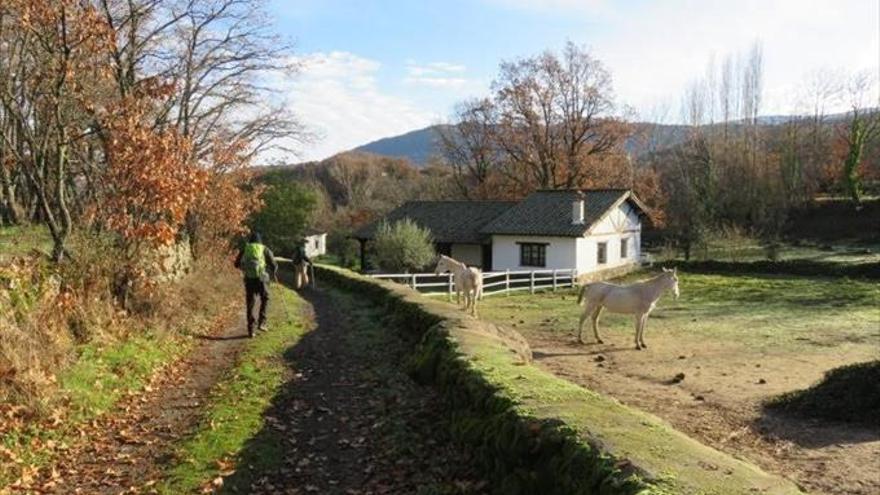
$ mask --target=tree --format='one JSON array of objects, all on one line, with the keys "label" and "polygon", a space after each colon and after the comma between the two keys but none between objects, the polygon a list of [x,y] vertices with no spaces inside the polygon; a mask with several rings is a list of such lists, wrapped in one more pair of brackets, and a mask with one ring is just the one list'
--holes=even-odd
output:
[{"label": "tree", "polygon": [[303,237],[318,199],[314,191],[299,183],[287,181],[274,181],[266,186],[261,198],[264,206],[251,218],[251,227],[262,234],[264,243],[277,254],[289,254]]},{"label": "tree", "polygon": [[595,160],[620,152],[625,139],[631,132],[630,126],[616,113],[611,76],[603,64],[583,48],[568,41],[561,54],[547,52],[536,56],[502,64],[498,78],[493,84],[496,121],[491,126],[496,143],[504,157],[502,171],[523,193],[535,188],[566,188],[579,187],[586,181],[596,177],[592,166]]},{"label": "tree", "polygon": [[495,139],[495,131],[497,120],[494,103],[490,99],[467,100],[457,105],[452,125],[438,127],[439,144],[445,161],[451,166],[457,187],[464,198],[480,200],[496,198],[504,194],[493,186],[493,178],[497,173],[497,169],[500,159],[500,151]]},{"label": "tree", "polygon": [[843,182],[846,190],[855,205],[860,205],[862,193],[862,179],[861,170],[866,148],[880,136],[880,110],[867,108],[867,97],[873,84],[871,76],[867,73],[853,75],[847,87],[851,100],[851,110],[847,124],[839,128],[839,138],[843,148]]},{"label": "tree", "polygon": [[403,271],[407,272],[416,271],[425,267],[435,258],[435,254],[430,231],[417,225],[413,220],[405,219],[391,224],[383,223],[379,226],[374,241],[375,261],[382,269],[393,272]]},{"label": "tree", "polygon": [[76,176],[77,156],[87,152],[93,120],[89,115],[106,79],[104,69],[109,32],[95,9],[88,3],[71,0],[10,0],[0,5],[0,83],[0,105],[4,127],[0,133],[4,189],[8,218],[18,219],[11,183],[12,173],[21,173],[30,189],[41,221],[46,224],[53,239],[53,259],[60,261],[67,252],[66,241],[74,226],[73,198],[71,192],[72,177]]}]

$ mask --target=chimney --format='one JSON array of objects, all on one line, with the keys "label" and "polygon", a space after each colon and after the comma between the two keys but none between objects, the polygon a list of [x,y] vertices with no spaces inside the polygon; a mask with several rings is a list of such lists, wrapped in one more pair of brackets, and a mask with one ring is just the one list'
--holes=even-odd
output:
[{"label": "chimney", "polygon": [[583,225],[585,220],[585,199],[584,195],[581,191],[577,191],[576,199],[572,202],[572,225]]}]

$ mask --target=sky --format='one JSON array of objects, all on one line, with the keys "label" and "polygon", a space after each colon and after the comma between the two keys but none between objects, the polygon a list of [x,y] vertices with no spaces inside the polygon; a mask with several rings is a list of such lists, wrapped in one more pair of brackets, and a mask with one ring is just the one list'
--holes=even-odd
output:
[{"label": "sky", "polygon": [[[568,40],[590,49],[612,72],[617,102],[632,107],[639,120],[673,123],[681,120],[679,99],[691,82],[704,75],[711,60],[719,64],[726,55],[745,54],[756,41],[762,46],[764,62],[764,115],[797,113],[799,95],[810,74],[820,70],[844,72],[868,71],[876,81],[880,62],[880,0],[366,0],[269,0],[269,13],[279,33],[293,42],[300,72],[274,82],[286,104],[317,136],[313,142],[300,146],[296,161],[321,159],[371,141],[447,121],[457,101],[488,95],[500,62],[530,56],[548,49],[559,51]],[[846,110],[842,102],[830,110]]]}]

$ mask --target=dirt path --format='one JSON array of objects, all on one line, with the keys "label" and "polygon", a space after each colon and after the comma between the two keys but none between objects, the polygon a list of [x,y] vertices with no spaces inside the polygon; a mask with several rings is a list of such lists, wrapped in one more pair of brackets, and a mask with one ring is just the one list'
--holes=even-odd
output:
[{"label": "dirt path", "polygon": [[244,348],[247,341],[243,320],[228,315],[229,324],[222,325],[220,334],[196,336],[201,340],[187,356],[165,368],[152,380],[142,393],[126,398],[111,412],[100,417],[82,430],[81,440],[71,447],[55,465],[42,471],[40,482],[33,485],[55,487],[46,491],[52,493],[112,494],[142,492],[157,482],[170,459],[174,442],[192,430],[198,421],[204,404],[209,397],[210,390],[228,368],[234,364],[238,353]]},{"label": "dirt path", "polygon": [[[658,337],[652,338],[650,350],[642,352],[631,349],[628,331],[605,337],[606,344],[578,345],[571,339],[542,337],[533,333],[528,336],[537,364],[562,377],[591,389],[605,393],[625,403],[660,416],[682,431],[720,450],[752,460],[765,469],[793,480],[811,493],[842,495],[875,495],[880,493],[880,424],[874,429],[790,418],[766,414],[760,405],[764,399],[786,391],[804,388],[819,379],[823,371],[840,365],[840,357],[819,355],[794,360],[784,356],[774,356],[760,362],[746,362],[720,345],[714,347],[704,342],[675,341]],[[672,380],[680,372],[682,380]]]},{"label": "dirt path", "polygon": [[416,384],[400,369],[406,346],[391,330],[383,327],[376,309],[354,301],[341,292],[308,290],[304,295],[311,304],[316,327],[290,351],[289,358],[295,367],[295,374],[267,413],[267,428],[284,437],[286,445],[276,467],[266,472],[248,472],[245,477],[253,482],[245,487],[233,477],[224,484],[224,491],[229,493],[276,494],[476,494],[485,492],[486,484],[480,480],[467,456],[455,448],[447,435],[446,416],[434,390]]}]

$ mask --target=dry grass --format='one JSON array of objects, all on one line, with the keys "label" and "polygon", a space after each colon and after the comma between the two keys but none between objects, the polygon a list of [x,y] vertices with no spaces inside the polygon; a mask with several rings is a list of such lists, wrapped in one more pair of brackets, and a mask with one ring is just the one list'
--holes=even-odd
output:
[{"label": "dry grass", "polygon": [[86,348],[102,348],[147,335],[161,340],[167,335],[179,335],[201,330],[215,319],[219,312],[229,310],[229,301],[238,295],[239,280],[222,259],[197,263],[192,272],[179,281],[153,287],[150,291],[138,295],[137,312],[123,311],[113,296],[115,258],[112,246],[98,238],[90,237],[73,239],[75,259],[59,266],[53,265],[37,253],[12,256],[0,264],[0,404],[25,407],[30,413],[45,413],[58,402],[58,374],[75,364]]}]

